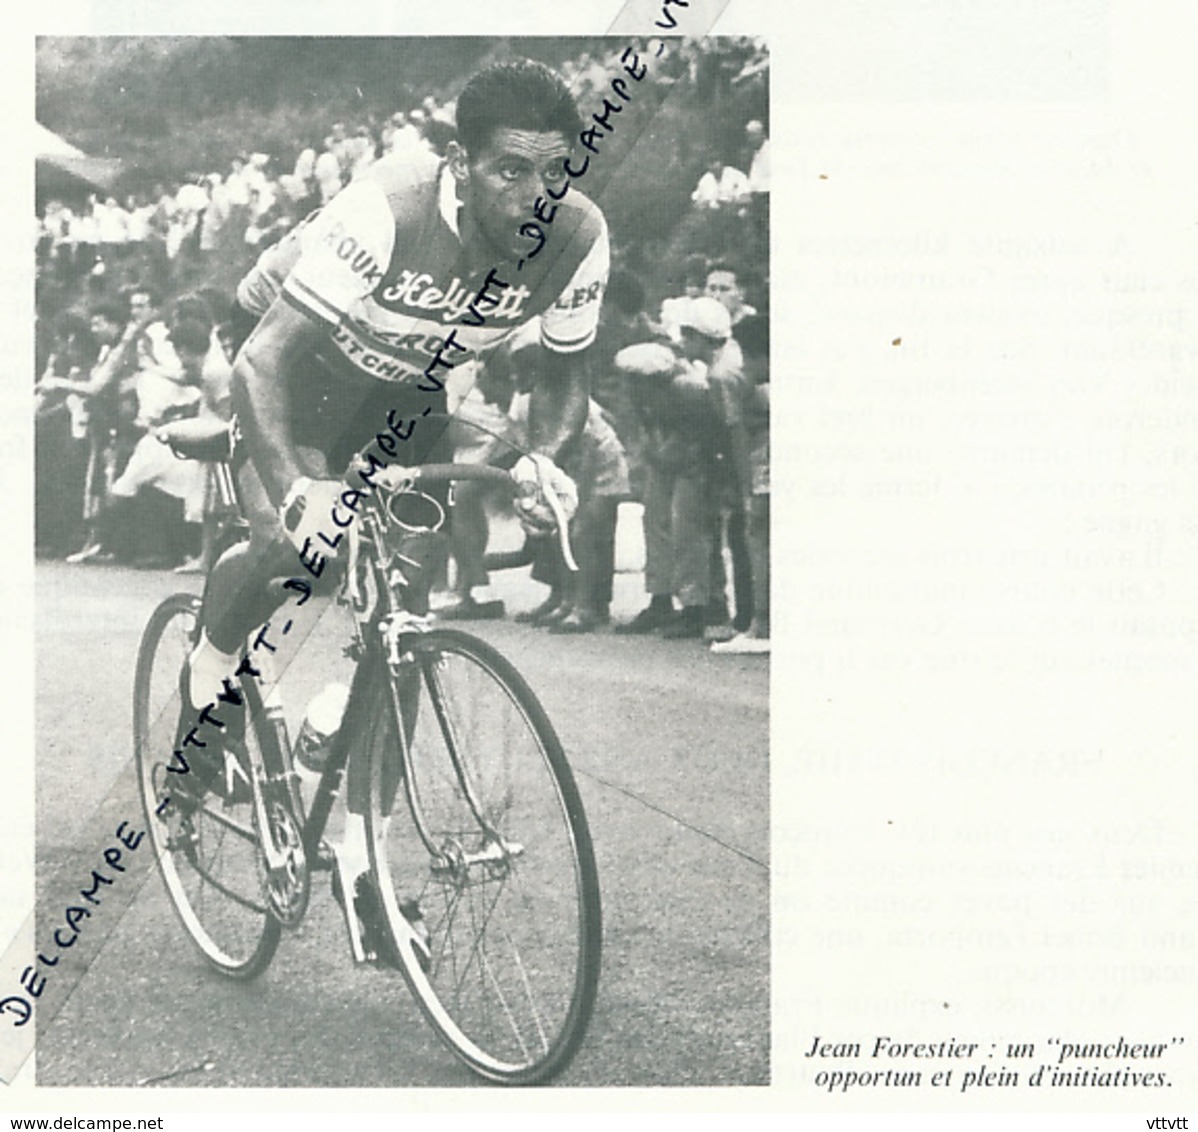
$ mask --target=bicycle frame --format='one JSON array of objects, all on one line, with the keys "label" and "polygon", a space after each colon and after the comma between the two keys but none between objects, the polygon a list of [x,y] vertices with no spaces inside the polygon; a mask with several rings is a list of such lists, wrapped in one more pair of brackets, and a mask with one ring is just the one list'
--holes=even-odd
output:
[{"label": "bicycle frame", "polygon": [[[259,631],[252,647],[267,646],[238,669],[244,705],[244,735],[229,731],[220,787],[190,794],[173,819],[163,816],[162,784],[169,771],[149,720],[169,720],[178,652],[194,647],[198,600],[191,594],[172,594],[157,607],[143,636],[135,682],[134,733],[142,798],[174,908],[207,961],[228,977],[247,981],[267,969],[285,928],[295,928],[307,913],[314,872],[330,871],[355,964],[374,961],[400,972],[431,1026],[459,1059],[486,1080],[535,1084],[559,1074],[577,1051],[595,1003],[601,944],[600,894],[592,844],[575,779],[553,726],[531,688],[495,646],[456,629],[443,629],[422,616],[428,544],[448,518],[441,495],[418,485],[477,478],[516,490],[509,474],[491,467],[433,464],[411,468],[371,486],[340,549],[341,575],[334,598],[351,613],[353,675],[345,709],[312,792],[303,791],[278,687],[283,658]],[[326,841],[326,829],[344,788],[349,812],[344,838]]]},{"label": "bicycle frame", "polygon": [[[289,789],[308,867],[318,871],[338,867],[323,839],[328,821],[345,782],[359,718],[377,702],[380,681],[386,684],[399,735],[397,788],[405,789],[415,828],[432,858],[444,855],[425,821],[417,792],[412,789],[411,738],[403,705],[392,677],[400,667],[419,664],[404,640],[429,629],[428,619],[406,610],[395,574],[402,554],[390,544],[392,528],[400,523],[389,513],[393,501],[406,492],[402,489],[373,496],[359,515],[351,552],[335,600],[350,609],[355,625],[350,653],[357,661],[341,726],[336,732],[306,813],[297,788]],[[457,779],[476,819],[498,845],[501,839],[486,818],[468,774],[457,753],[460,748],[438,697],[432,696],[438,723],[447,739]],[[293,787],[298,783],[289,737],[281,717],[273,730],[277,748],[268,759],[279,767],[269,778],[281,774]],[[354,958],[361,963],[365,957],[351,900],[343,898],[342,903]],[[445,520],[444,510],[435,526],[414,532],[421,537],[433,537]],[[424,678],[426,670],[412,671],[412,679]]]},{"label": "bicycle frame", "polygon": [[[357,662],[341,726],[332,739],[329,754],[306,811],[298,785],[292,748],[281,706],[269,699],[262,705],[268,726],[259,737],[263,767],[252,771],[255,810],[269,875],[283,885],[284,897],[275,889],[272,898],[279,921],[294,928],[306,913],[311,872],[340,868],[334,850],[323,841],[326,827],[347,776],[357,718],[377,700],[379,681],[385,679],[399,736],[399,774],[396,787],[402,782],[419,837],[433,859],[444,856],[425,819],[414,781],[407,717],[393,678],[402,666],[419,664],[413,654],[404,648],[405,639],[430,628],[427,618],[411,612],[404,604],[403,553],[392,544],[395,527],[407,534],[432,538],[446,522],[447,512],[434,497],[418,490],[416,482],[452,482],[459,479],[483,479],[516,490],[509,474],[491,466],[430,464],[408,469],[410,479],[395,490],[376,484],[348,533],[348,558],[335,600],[349,608],[354,619],[353,640],[349,653]],[[503,847],[503,839],[488,821],[460,754],[460,747],[439,692],[430,686],[430,697],[459,785],[474,817],[490,839],[486,848]],[[437,514],[434,523],[415,526],[404,522],[393,510],[394,501],[414,493],[431,503]],[[235,477],[227,457],[216,463],[216,487],[222,509],[233,515],[241,512]],[[267,807],[283,804],[282,823],[298,841],[303,861],[275,842]],[[571,570],[576,569],[569,542],[568,525],[560,500],[546,487],[545,497],[556,518],[564,561]],[[351,899],[345,895],[342,876],[343,908],[355,960],[366,959]],[[185,458],[203,458],[193,445],[211,443],[218,435],[202,430],[188,442],[186,431],[177,438],[176,453]],[[421,664],[411,678],[436,682],[433,672]],[[235,540],[245,529],[243,518],[232,523],[226,533]]]}]

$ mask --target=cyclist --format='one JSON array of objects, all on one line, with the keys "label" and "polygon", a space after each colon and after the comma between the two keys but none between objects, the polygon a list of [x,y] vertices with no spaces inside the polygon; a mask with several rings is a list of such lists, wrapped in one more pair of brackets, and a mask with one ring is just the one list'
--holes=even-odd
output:
[{"label": "cyclist", "polygon": [[[188,664],[183,710],[193,721],[235,669],[247,634],[268,619],[281,600],[270,579],[300,573],[298,555],[322,533],[333,535],[330,513],[347,488],[341,478],[354,455],[395,422],[416,422],[394,461],[408,465],[451,458],[444,437],[445,396],[428,377],[465,363],[540,314],[543,375],[529,405],[530,448],[544,460],[521,460],[512,473],[523,482],[542,474],[568,494],[570,485],[555,463],[582,432],[589,404],[582,352],[593,341],[609,265],[608,228],[599,209],[574,188],[564,195],[540,245],[519,231],[568,182],[564,167],[582,128],[577,108],[562,78],[543,64],[518,60],[490,66],[470,79],[457,101],[457,136],[444,157],[409,152],[380,160],[263,256],[238,288],[238,304],[255,322],[234,363],[233,402],[247,459],[237,471],[252,538],[220,558],[209,575],[203,603],[200,640]],[[418,612],[427,601],[427,580],[407,596]],[[534,525],[545,521],[543,504],[532,504],[526,518]]]}]

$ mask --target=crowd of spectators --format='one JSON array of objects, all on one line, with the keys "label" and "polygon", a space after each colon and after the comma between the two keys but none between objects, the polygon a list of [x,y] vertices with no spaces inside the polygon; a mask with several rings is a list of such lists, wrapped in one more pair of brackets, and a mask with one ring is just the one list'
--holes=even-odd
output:
[{"label": "crowd of spectators", "polygon": [[[278,172],[270,155],[258,152],[235,155],[226,169],[195,177],[179,185],[117,196],[90,193],[71,206],[59,199],[46,200],[37,228],[36,484],[38,553],[78,562],[120,561],[151,567],[202,569],[213,524],[211,470],[172,457],[161,427],[180,417],[228,414],[231,296],[236,283],[258,255],[380,157],[407,149],[439,150],[452,135],[452,108],[427,97],[421,106],[397,112],[383,123],[333,124],[318,146],[299,146],[293,164]],[[203,359],[197,359],[199,337],[204,337]]]},{"label": "crowd of spectators", "polygon": [[428,96],[421,106],[395,113],[381,124],[373,119],[350,127],[336,122],[319,144],[296,143],[294,157],[283,168],[269,153],[253,152],[234,155],[225,169],[197,175],[170,189],[159,183],[150,190],[115,196],[92,193],[72,207],[57,198],[46,201],[38,222],[39,315],[78,302],[81,280],[94,280],[111,272],[177,293],[196,281],[235,283],[237,274],[259,253],[382,156],[407,150],[429,150],[440,153],[453,134],[452,107]]},{"label": "crowd of spectators", "polygon": [[[647,604],[630,622],[615,626],[616,633],[658,633],[666,639],[704,639],[715,653],[769,652],[769,365],[768,264],[760,253],[738,261],[712,254],[725,248],[768,248],[768,141],[761,121],[749,120],[736,158],[752,172],[749,177],[718,161],[711,168],[718,189],[710,198],[697,187],[690,214],[677,226],[681,243],[692,248],[674,284],[656,297],[636,273],[617,266],[606,288],[597,342],[588,350],[592,401],[583,435],[562,462],[579,487],[580,508],[570,530],[580,569],[568,572],[551,538],[542,541],[532,575],[549,587],[543,603],[517,617],[555,633],[590,633],[609,623],[619,502],[630,500],[642,503]],[[536,380],[538,359],[532,330],[489,359],[458,411],[461,451],[471,447],[470,426],[477,424],[502,438],[468,457],[495,462],[522,440],[523,392]],[[454,526],[457,592],[440,610],[443,618],[505,616],[504,606],[488,583],[481,561],[487,542],[485,511],[470,489],[458,497]],[[738,188],[721,196],[721,172],[732,169],[725,182]]]},{"label": "crowd of spectators", "polygon": [[[319,144],[301,145],[282,169],[264,152],[239,153],[226,167],[167,189],[46,204],[38,225],[37,540],[39,553],[80,562],[112,561],[198,571],[208,564],[220,504],[209,467],[175,458],[164,438],[171,421],[189,417],[229,418],[231,292],[259,253],[384,155],[428,149],[441,154],[453,133],[452,106],[430,98],[381,122],[334,123]],[[653,285],[622,265],[621,246],[638,234],[614,232],[615,264],[604,299],[599,337],[588,353],[593,395],[584,433],[562,460],[581,492],[571,534],[581,570],[568,571],[552,539],[536,539],[533,577],[547,585],[545,601],[519,617],[556,633],[586,633],[609,624],[619,503],[643,503],[647,606],[618,632],[705,639],[716,653],[769,651],[768,265],[760,251],[739,263],[723,258],[727,248],[768,249],[768,139],[761,121],[749,120],[737,151],[710,163],[693,191],[691,213],[678,224],[688,253],[672,286]],[[523,334],[476,368],[476,382],[456,399],[461,458],[500,460],[523,442],[528,389],[538,378],[538,346]],[[487,540],[487,502],[466,489],[459,492],[453,512],[451,594],[442,617],[504,616],[481,563]],[[566,67],[576,91],[604,82],[603,66],[585,54]],[[720,60],[699,56],[684,63],[708,83],[718,98]],[[728,83],[760,64],[737,57]]]},{"label": "crowd of spectators", "polygon": [[[769,318],[745,300],[743,267],[694,255],[688,263],[684,288],[651,311],[642,281],[624,269],[612,272],[597,340],[589,353],[592,399],[582,437],[562,455],[562,465],[578,486],[579,508],[570,528],[579,571],[568,571],[553,537],[538,539],[532,577],[548,587],[543,603],[517,618],[560,634],[589,633],[610,623],[619,503],[630,500],[642,503],[647,604],[631,621],[615,626],[615,633],[658,633],[666,639],[703,639],[716,654],[769,652]],[[498,463],[523,443],[528,388],[538,379],[539,355],[534,327],[489,358],[456,410],[460,457]],[[485,509],[469,489],[455,500],[453,541],[457,583],[453,599],[440,605],[441,617],[469,619],[505,616],[504,604],[490,587],[482,562],[487,540]],[[496,439],[470,450],[471,430],[477,425]]]}]

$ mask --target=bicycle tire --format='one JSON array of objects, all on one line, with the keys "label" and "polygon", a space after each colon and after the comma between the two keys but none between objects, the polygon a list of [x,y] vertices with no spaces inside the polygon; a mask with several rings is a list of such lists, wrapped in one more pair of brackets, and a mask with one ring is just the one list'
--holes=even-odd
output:
[{"label": "bicycle tire", "polygon": [[[188,802],[175,774],[166,772],[173,760],[180,710],[179,677],[184,657],[194,642],[200,602],[194,595],[182,593],[165,598],[149,618],[139,649],[134,686],[134,743],[139,787],[149,835],[174,910],[203,957],[224,976],[247,981],[262,972],[273,957],[282,929],[266,908],[257,858],[260,852],[250,802],[226,800],[207,792],[196,805]],[[244,709],[247,719],[258,720],[248,700]],[[253,725],[245,731],[257,741]],[[172,800],[163,808],[164,797]]]},{"label": "bicycle tire", "polygon": [[[503,1084],[545,1084],[568,1066],[584,1037],[596,1000],[602,937],[600,891],[592,843],[578,788],[560,743],[543,708],[516,669],[495,648],[460,630],[438,629],[401,640],[400,650],[413,656],[402,677],[388,676],[393,691],[377,697],[367,726],[371,771],[367,822],[372,871],[395,957],[427,1020],[457,1057],[481,1077]],[[396,723],[401,713],[409,716],[412,776],[403,776],[408,813],[397,804],[401,761]],[[427,954],[411,944],[412,924],[428,941]],[[456,745],[465,772],[454,768],[450,745]]]}]

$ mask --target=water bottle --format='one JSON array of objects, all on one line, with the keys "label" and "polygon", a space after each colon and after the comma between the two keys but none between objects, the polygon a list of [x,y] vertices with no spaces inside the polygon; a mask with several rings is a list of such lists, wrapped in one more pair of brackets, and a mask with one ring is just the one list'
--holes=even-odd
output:
[{"label": "water bottle", "polygon": [[332,739],[339,729],[349,694],[348,686],[338,683],[329,683],[309,703],[295,743],[295,755],[301,765],[309,771],[320,772],[328,758]]}]

